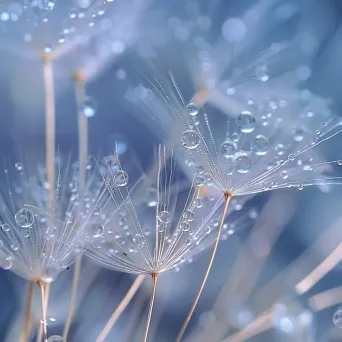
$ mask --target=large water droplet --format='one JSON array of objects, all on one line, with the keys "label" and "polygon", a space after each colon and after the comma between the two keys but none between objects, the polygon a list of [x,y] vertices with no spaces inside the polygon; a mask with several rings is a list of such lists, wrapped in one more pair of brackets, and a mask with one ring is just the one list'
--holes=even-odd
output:
[{"label": "large water droplet", "polygon": [[197,115],[199,111],[195,104],[191,103],[186,106],[187,113],[191,116],[195,116]]},{"label": "large water droplet", "polygon": [[254,139],[251,146],[252,149],[256,155],[260,155],[261,156],[266,154],[268,149],[268,140],[265,136],[261,135],[257,135]]},{"label": "large water droplet", "polygon": [[171,220],[171,214],[167,211],[161,211],[158,216],[158,220],[162,223],[166,224],[170,222]]},{"label": "large water droplet", "polygon": [[225,158],[229,158],[229,157],[233,156],[237,149],[237,146],[233,141],[229,140],[225,140],[221,145],[221,153]]},{"label": "large water droplet", "polygon": [[247,153],[243,151],[239,151],[241,152],[237,152],[234,157],[235,163],[235,169],[240,173],[244,174],[250,171],[251,167],[251,159],[248,153]]},{"label": "large water droplet", "polygon": [[80,109],[81,112],[87,117],[92,117],[96,114],[97,110],[97,104],[95,100],[91,97],[86,97],[86,98],[83,104]]},{"label": "large water droplet", "polygon": [[186,130],[186,131],[182,133],[181,140],[182,145],[187,149],[191,150],[197,148],[199,145],[200,141],[200,137],[198,133],[196,131],[192,130]]},{"label": "large water droplet", "polygon": [[114,182],[115,186],[122,187],[127,185],[128,183],[128,175],[126,171],[122,170],[119,170],[115,173],[114,178]]},{"label": "large water droplet", "polygon": [[238,125],[242,133],[250,133],[254,130],[256,125],[256,121],[253,115],[248,111],[244,111],[237,117],[236,121],[237,127]]},{"label": "large water droplet", "polygon": [[0,260],[0,267],[1,267],[6,270],[10,269],[12,266],[12,259],[11,257],[7,257],[2,260]]},{"label": "large water droplet", "polygon": [[336,311],[333,316],[333,322],[338,328],[342,328],[342,309],[340,309]]},{"label": "large water droplet", "polygon": [[15,214],[15,220],[18,225],[23,228],[27,228],[32,226],[34,222],[34,217],[33,213],[29,210],[25,208],[24,208],[20,210]]},{"label": "large water droplet", "polygon": [[90,227],[92,237],[97,238],[101,236],[103,234],[104,230],[104,226],[102,224],[98,223],[92,223]]}]

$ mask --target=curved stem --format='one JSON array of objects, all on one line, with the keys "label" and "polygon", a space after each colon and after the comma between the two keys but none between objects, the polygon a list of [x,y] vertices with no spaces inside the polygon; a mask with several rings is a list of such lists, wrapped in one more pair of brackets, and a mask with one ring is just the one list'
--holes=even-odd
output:
[{"label": "curved stem", "polygon": [[151,321],[152,314],[155,298],[157,281],[158,279],[159,273],[152,273],[153,284],[153,288],[151,298],[148,316],[146,326],[144,337],[144,342],[147,342],[147,339],[150,325]]},{"label": "curved stem", "polygon": [[219,225],[217,234],[214,245],[208,265],[203,278],[201,284],[194,301],[188,314],[176,339],[176,342],[180,342],[195,309],[199,300],[205,285],[208,277],[215,257],[221,234],[224,221],[227,211],[229,202],[232,197],[231,193],[225,192],[225,198],[223,210]]},{"label": "curved stem", "polygon": [[34,288],[35,282],[31,281],[29,285],[27,296],[26,308],[25,313],[25,326],[24,331],[23,342],[28,342],[31,334],[32,316],[32,305],[34,292]]},{"label": "curved stem", "polygon": [[77,260],[75,264],[73,281],[71,298],[69,308],[68,316],[64,327],[63,336],[64,341],[67,341],[67,339],[72,320],[73,315],[75,308],[77,294],[79,279],[80,279],[81,263],[82,259],[80,255]]},{"label": "curved stem", "polygon": [[131,300],[139,288],[146,276],[144,275],[139,275],[135,280],[127,293],[115,310],[104,328],[96,340],[96,342],[103,342],[116,322]]},{"label": "curved stem", "polygon": [[43,329],[43,341],[45,342],[47,339],[47,324],[46,320],[47,312],[47,300],[45,290],[45,283],[41,281],[38,281],[38,284],[40,288],[41,297],[42,309],[42,324],[41,322]]}]

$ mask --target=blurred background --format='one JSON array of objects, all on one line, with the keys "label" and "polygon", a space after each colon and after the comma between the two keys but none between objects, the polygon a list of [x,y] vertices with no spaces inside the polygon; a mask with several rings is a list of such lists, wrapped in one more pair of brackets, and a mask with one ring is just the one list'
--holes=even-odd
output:
[{"label": "blurred background", "polygon": [[[275,43],[289,45],[279,62],[278,74],[292,70],[301,88],[301,96],[317,95],[329,103],[329,108],[338,114],[342,105],[340,93],[342,42],[342,3],[337,0],[301,0],[297,1],[257,0],[228,1],[224,0],[169,1],[163,0],[94,0],[62,1],[32,0],[12,1],[2,0],[0,4],[0,157],[16,160],[23,154],[26,159],[35,158],[45,141],[44,96],[41,55],[48,50],[55,52],[54,69],[56,96],[56,141],[63,153],[78,151],[77,113],[73,74],[82,70],[86,76],[86,94],[94,100],[95,114],[89,118],[89,147],[91,154],[106,150],[113,139],[121,142],[122,153],[134,153],[134,162],[143,167],[132,167],[132,172],[148,171],[153,163],[153,149],[164,137],[145,110],[133,105],[128,92],[149,74],[149,62],[157,62],[164,74],[171,69],[187,102],[204,80],[207,85],[217,81],[218,73],[207,72],[209,63],[217,70],[228,68],[235,55],[239,55],[238,63],[252,60],[258,56],[258,52]],[[288,189],[257,196],[251,200],[261,208],[253,226],[239,230],[220,245],[209,280],[183,341],[292,341],[296,342],[329,341],[342,341],[342,321],[334,316],[342,304],[341,264],[342,222],[342,195],[340,186],[325,188],[314,187],[301,191]],[[134,276],[103,269],[84,257],[75,314],[68,341],[93,342],[134,280]],[[161,276],[149,341],[173,342],[193,300],[209,258],[208,253],[204,253],[177,272],[171,271]],[[27,283],[13,274],[0,269],[0,341],[13,342],[18,340],[22,329]],[[152,283],[147,277],[142,286],[109,335],[108,341],[141,341],[147,313]],[[48,335],[61,334],[68,310],[73,272],[73,266],[52,285],[49,307]],[[342,137],[335,137],[322,147],[321,152],[326,158],[342,158]],[[296,286],[320,265],[328,271],[306,290]],[[36,325],[40,320],[40,301],[37,291],[34,310]],[[270,313],[266,320],[253,324],[264,313]],[[222,49],[221,42],[229,40],[230,49]],[[211,51],[208,58],[198,52]],[[333,256],[322,266],[322,262],[334,252]],[[330,289],[326,297],[318,295]]]}]

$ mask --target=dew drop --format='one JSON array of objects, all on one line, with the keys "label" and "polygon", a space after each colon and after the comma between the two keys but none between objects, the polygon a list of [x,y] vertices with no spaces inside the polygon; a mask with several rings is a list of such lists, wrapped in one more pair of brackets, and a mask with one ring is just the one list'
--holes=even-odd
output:
[{"label": "dew drop", "polygon": [[342,310],[340,310],[342,309],[338,310],[334,313],[333,318],[333,322],[338,328],[342,328]]},{"label": "dew drop", "polygon": [[268,140],[265,136],[261,135],[257,135],[254,139],[251,147],[255,154],[261,156],[266,154],[268,149]]},{"label": "dew drop", "polygon": [[249,155],[245,152],[241,151],[239,152],[237,152],[234,157],[235,167],[238,172],[244,174],[249,172],[251,168],[251,159]]},{"label": "dew drop", "polygon": [[338,160],[337,163],[339,166],[342,166],[342,160]]},{"label": "dew drop", "polygon": [[190,222],[194,220],[194,216],[195,216],[194,212],[188,209],[189,210],[186,210],[183,214],[184,219]]},{"label": "dew drop", "polygon": [[241,132],[246,133],[250,133],[254,130],[256,125],[256,121],[253,115],[248,111],[244,111],[237,117],[236,122],[237,126],[240,128]]},{"label": "dew drop", "polygon": [[20,210],[15,214],[15,220],[18,225],[23,228],[27,228],[32,226],[34,222],[34,217],[33,213],[29,210],[25,208],[24,208]]},{"label": "dew drop", "polygon": [[195,180],[195,184],[198,186],[203,186],[205,183],[206,179],[204,175],[196,175]]},{"label": "dew drop", "polygon": [[293,154],[289,154],[288,156],[288,160],[291,161],[295,160],[295,155]]},{"label": "dew drop", "polygon": [[104,226],[102,224],[98,223],[93,223],[90,228],[92,237],[97,238],[101,236],[102,236],[102,235],[104,231]]},{"label": "dew drop", "polygon": [[96,114],[97,110],[97,104],[95,100],[91,97],[86,97],[80,109],[81,113],[87,117],[92,117]]},{"label": "dew drop", "polygon": [[191,103],[186,106],[186,110],[189,115],[193,117],[197,115],[199,111],[195,104],[193,103]]},{"label": "dew drop", "polygon": [[181,230],[186,232],[190,230],[190,223],[187,221],[183,221],[180,226]]},{"label": "dew drop", "polygon": [[283,179],[287,179],[289,176],[287,171],[286,170],[282,170],[280,174]]},{"label": "dew drop", "polygon": [[168,224],[171,220],[171,214],[167,211],[161,211],[160,213],[159,211],[158,219],[161,223]]},{"label": "dew drop", "polygon": [[6,270],[9,270],[12,266],[12,258],[10,257],[6,257],[6,258],[0,261],[0,267],[1,267]]},{"label": "dew drop", "polygon": [[95,216],[98,216],[100,214],[101,210],[101,208],[97,206],[95,208],[94,206],[93,213],[91,213]]},{"label": "dew drop", "polygon": [[301,128],[297,128],[293,130],[294,140],[297,142],[301,142],[304,138],[304,130]]},{"label": "dew drop", "polygon": [[15,162],[15,168],[19,171],[21,171],[23,168],[23,164],[21,162],[17,162],[16,164]]},{"label": "dew drop", "polygon": [[1,227],[3,231],[7,232],[11,229],[10,228],[9,224],[3,224]]},{"label": "dew drop", "polygon": [[203,207],[203,203],[202,199],[198,198],[196,201],[196,208],[198,208],[198,209]]},{"label": "dew drop", "polygon": [[229,158],[233,156],[237,149],[237,146],[233,141],[229,140],[225,140],[221,145],[221,153],[225,158]]},{"label": "dew drop", "polygon": [[126,171],[122,170],[119,170],[115,173],[114,178],[114,182],[115,186],[122,187],[127,185],[128,183],[128,175]]},{"label": "dew drop", "polygon": [[200,142],[200,137],[198,133],[196,131],[192,130],[186,130],[186,131],[182,133],[181,140],[182,145],[187,149],[190,150],[194,149],[198,147]]}]

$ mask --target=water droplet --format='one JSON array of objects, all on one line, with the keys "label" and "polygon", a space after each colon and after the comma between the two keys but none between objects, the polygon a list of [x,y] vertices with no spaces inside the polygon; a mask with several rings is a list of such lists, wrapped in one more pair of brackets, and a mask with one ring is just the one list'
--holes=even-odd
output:
[{"label": "water droplet", "polygon": [[97,110],[97,104],[95,100],[91,97],[86,97],[84,102],[80,109],[81,112],[87,117],[92,117],[96,114]]},{"label": "water droplet", "polygon": [[191,245],[191,240],[189,237],[186,241],[186,245],[189,246]]},{"label": "water droplet", "polygon": [[158,219],[161,223],[168,224],[171,220],[171,214],[167,211],[161,211],[160,213],[159,211]]},{"label": "water droplet", "polygon": [[191,150],[197,148],[199,145],[200,141],[200,137],[198,133],[196,131],[192,130],[186,130],[186,131],[182,133],[181,140],[182,145],[187,149]]},{"label": "water droplet", "polygon": [[263,82],[267,82],[269,80],[268,69],[266,65],[260,65],[255,69],[255,73],[258,79]]},{"label": "water droplet", "polygon": [[203,186],[206,180],[205,176],[203,175],[196,175],[195,178],[195,184],[198,186]]},{"label": "water droplet", "polygon": [[238,172],[243,174],[249,172],[249,171],[251,168],[251,160],[250,155],[243,151],[239,151],[241,152],[237,152],[234,157],[235,167]]},{"label": "water droplet", "polygon": [[1,227],[3,231],[7,232],[11,229],[10,228],[9,224],[3,224]]},{"label": "water droplet", "polygon": [[283,179],[287,179],[289,176],[287,171],[286,170],[282,170],[280,174]]},{"label": "water droplet", "polygon": [[93,211],[93,215],[96,216],[100,214],[101,210],[101,208],[97,206],[95,207],[94,207]]},{"label": "water droplet", "polygon": [[254,139],[251,146],[252,149],[256,155],[260,155],[261,156],[266,154],[268,149],[268,140],[265,136],[261,135],[257,135]]},{"label": "water droplet", "polygon": [[188,209],[189,210],[186,210],[183,214],[184,219],[190,222],[194,220],[194,216],[195,216],[194,212]]},{"label": "water droplet", "polygon": [[12,259],[13,258],[9,257],[4,258],[6,259],[0,260],[0,267],[1,267],[6,270],[9,270],[12,266]]},{"label": "water droplet", "polygon": [[226,158],[232,157],[236,151],[237,150],[237,146],[234,142],[230,140],[225,140],[221,145],[221,154]]},{"label": "water droplet", "polygon": [[23,228],[27,228],[32,226],[34,222],[34,216],[32,212],[29,210],[24,208],[20,210],[15,214],[15,220],[18,225]]},{"label": "water droplet", "polygon": [[300,191],[304,189],[304,185],[303,184],[299,184],[298,186],[298,190],[300,190]]},{"label": "water droplet", "polygon": [[54,336],[50,336],[47,340],[47,342],[63,342],[65,341],[62,336],[58,335],[52,335]]},{"label": "water droplet", "polygon": [[191,116],[195,116],[197,115],[199,111],[195,104],[191,103],[186,106],[187,113]]},{"label": "water droplet", "polygon": [[180,225],[180,227],[182,231],[186,231],[186,232],[190,230],[190,223],[187,221],[183,221]]},{"label": "water droplet", "polygon": [[15,162],[15,168],[19,171],[21,171],[23,168],[23,164],[21,162],[17,162],[16,164]]},{"label": "water droplet", "polygon": [[333,316],[333,322],[338,328],[342,328],[342,309],[340,309],[336,311]]},{"label": "water droplet", "polygon": [[304,138],[304,130],[301,128],[297,128],[293,130],[294,140],[297,142],[301,142]]},{"label": "water droplet", "polygon": [[104,230],[104,226],[102,224],[98,223],[92,223],[90,229],[91,229],[91,233],[92,237],[97,238],[101,236],[103,234]]},{"label": "water droplet", "polygon": [[339,166],[342,166],[342,160],[338,160],[337,163]]},{"label": "water droplet", "polygon": [[203,207],[203,203],[202,199],[198,198],[196,201],[196,208],[198,208],[198,209]]},{"label": "water droplet", "polygon": [[126,171],[122,170],[119,170],[115,173],[114,178],[114,182],[115,186],[122,187],[127,185],[128,183],[128,175]]},{"label": "water droplet", "polygon": [[293,154],[289,154],[288,156],[288,160],[291,161],[295,160],[295,155]]},{"label": "water droplet", "polygon": [[256,125],[256,121],[253,115],[248,111],[244,111],[237,117],[236,122],[237,126],[240,128],[241,132],[246,133],[250,133],[254,130]]}]

